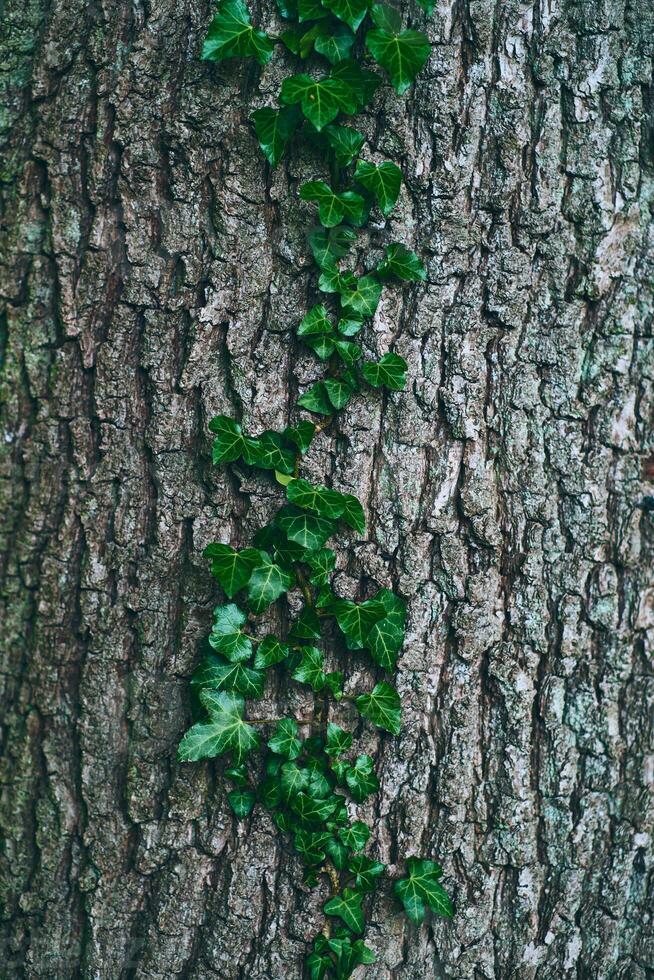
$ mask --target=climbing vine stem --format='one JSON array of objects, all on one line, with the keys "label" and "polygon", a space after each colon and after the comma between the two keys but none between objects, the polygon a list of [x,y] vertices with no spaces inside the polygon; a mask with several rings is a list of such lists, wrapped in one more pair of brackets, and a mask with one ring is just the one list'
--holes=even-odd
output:
[{"label": "climbing vine stem", "polygon": [[[283,79],[277,104],[252,112],[253,132],[270,166],[276,166],[292,141],[308,141],[324,160],[324,174],[299,186],[299,198],[315,206],[317,223],[308,232],[308,247],[313,256],[317,294],[322,296],[295,326],[298,337],[326,364],[324,376],[299,397],[298,406],[310,414],[281,431],[246,434],[236,420],[220,415],[210,421],[215,465],[233,464],[268,471],[286,498],[273,520],[256,532],[251,548],[216,542],[204,550],[227,601],[216,607],[206,655],[191,680],[201,713],[180,742],[179,758],[185,762],[224,756],[229,803],[237,817],[245,820],[258,803],[268,810],[306,867],[305,882],[315,884],[325,875],[332,895],[323,906],[327,919],[306,960],[310,980],[349,978],[356,967],[376,960],[362,939],[368,895],[384,884],[386,867],[365,853],[372,829],[354,815],[355,808],[380,788],[372,757],[354,751],[354,735],[329,719],[330,701],[384,732],[400,734],[401,699],[389,679],[380,679],[369,691],[352,692],[345,671],[328,669],[320,644],[325,626],[333,623],[339,640],[336,653],[346,671],[349,651],[365,652],[383,677],[391,675],[404,640],[405,601],[386,587],[358,601],[338,597],[331,587],[337,554],[326,544],[344,527],[365,534],[365,511],[356,496],[312,483],[300,476],[302,456],[339,411],[364,387],[400,392],[406,387],[407,363],[394,351],[369,361],[355,339],[375,313],[385,284],[426,281],[426,271],[419,257],[402,243],[390,242],[377,266],[365,272],[347,264],[357,233],[375,209],[387,220],[401,194],[402,172],[393,162],[367,160],[364,135],[344,120],[368,106],[386,75],[399,96],[406,92],[430,55],[428,36],[404,24],[404,16],[394,7],[362,0],[276,0],[282,30],[276,38],[254,27],[244,0],[221,0],[204,42],[202,58],[216,62],[240,56],[267,65],[279,44],[306,68]],[[427,909],[451,917],[452,903],[439,881],[442,869],[433,861],[409,855],[404,874],[393,882],[393,893],[413,923],[422,922]],[[286,672],[288,681],[311,689],[318,701],[311,717],[258,717],[250,704],[263,696],[268,671]],[[258,617],[296,590],[300,609],[284,637],[257,630]],[[418,18],[432,12],[433,0],[415,0]]]}]

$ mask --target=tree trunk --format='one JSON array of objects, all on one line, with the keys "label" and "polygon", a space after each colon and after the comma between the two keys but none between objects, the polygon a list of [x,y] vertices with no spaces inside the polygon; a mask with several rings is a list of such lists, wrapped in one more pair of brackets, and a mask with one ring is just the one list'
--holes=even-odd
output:
[{"label": "tree trunk", "polygon": [[[434,46],[428,68],[404,99],[385,88],[361,123],[375,152],[402,165],[407,183],[391,230],[426,259],[430,283],[402,292],[388,289],[364,344],[370,355],[392,347],[409,361],[410,385],[404,395],[359,395],[307,455],[304,475],[358,494],[368,509],[368,538],[340,545],[338,589],[345,596],[363,584],[393,585],[411,601],[409,629],[397,676],[405,723],[399,739],[360,729],[360,750],[374,752],[383,790],[367,807],[377,832],[370,851],[392,865],[413,853],[439,860],[456,904],[456,918],[412,928],[386,892],[372,906],[367,940],[379,957],[370,980],[449,978],[647,978],[654,962],[650,865],[652,817],[651,653],[654,624],[652,402],[652,4],[646,0],[442,0],[427,24]],[[3,18],[3,323],[2,575],[3,579],[2,959],[9,978],[299,980],[308,941],[321,928],[323,891],[307,889],[289,843],[261,809],[243,824],[233,818],[214,764],[177,764],[176,746],[190,719],[188,683],[218,595],[200,551],[212,539],[245,545],[280,500],[271,481],[211,467],[206,422],[218,412],[238,417],[251,432],[283,427],[320,365],[293,338],[312,297],[304,235],[313,207],[297,201],[298,180],[317,176],[318,159],[296,153],[271,174],[247,124],[251,109],[272,102],[284,70],[279,57],[262,73],[250,62],[213,66],[198,60],[211,4],[197,0],[8,0]],[[272,27],[274,0],[262,0],[259,22]],[[264,707],[291,703],[281,682]],[[373,226],[374,245],[390,238]]]}]

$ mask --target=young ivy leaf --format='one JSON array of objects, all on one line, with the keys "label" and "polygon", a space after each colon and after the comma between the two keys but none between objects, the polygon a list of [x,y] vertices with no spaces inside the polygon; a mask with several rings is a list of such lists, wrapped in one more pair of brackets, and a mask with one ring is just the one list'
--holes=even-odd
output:
[{"label": "young ivy leaf", "polygon": [[317,798],[308,794],[300,791],[291,801],[291,808],[298,816],[302,823],[317,824],[324,822],[333,812],[336,808],[337,804],[337,799],[333,797],[329,799]]},{"label": "young ivy leaf", "polygon": [[330,612],[334,615],[341,630],[346,635],[349,649],[361,649],[365,647],[368,634],[373,625],[385,616],[385,610],[383,604],[376,600],[368,600],[362,603],[358,603],[348,600],[339,600],[330,608]]},{"label": "young ivy leaf", "polygon": [[284,80],[280,94],[280,102],[285,105],[300,104],[305,117],[320,131],[337,116],[340,111],[351,113],[357,109],[355,92],[344,82],[332,77],[318,81],[305,74],[298,74]]},{"label": "young ivy leaf", "polygon": [[211,558],[211,573],[218,581],[229,598],[246,585],[253,570],[261,559],[259,550],[249,548],[240,550],[235,549],[228,545],[220,543],[212,543],[206,547],[203,553],[204,557]]},{"label": "young ivy leaf", "polygon": [[308,449],[314,437],[316,429],[315,425],[311,421],[303,420],[295,427],[287,427],[282,433],[282,437],[296,447],[300,453],[304,454]]},{"label": "young ivy leaf", "polygon": [[350,310],[347,315],[338,320],[337,329],[342,336],[349,337],[357,335],[360,331],[365,317]]},{"label": "young ivy leaf", "polygon": [[306,683],[316,692],[321,690],[325,687],[326,677],[323,668],[323,654],[318,648],[309,646],[302,649],[300,663],[292,673],[292,678],[301,683]]},{"label": "young ivy leaf", "polygon": [[290,760],[297,758],[301,751],[302,745],[298,735],[298,726],[294,719],[290,718],[280,720],[277,724],[274,734],[268,742],[268,746],[273,753],[281,755]]},{"label": "young ivy leaf", "polygon": [[376,883],[375,879],[382,875],[385,869],[385,865],[380,862],[376,862],[372,860],[364,855],[354,855],[349,859],[348,866],[349,871],[355,875],[355,884],[357,889],[362,892],[370,892],[374,891],[376,887]]},{"label": "young ivy leaf", "polygon": [[326,378],[323,383],[329,399],[335,409],[340,410],[346,406],[355,390],[354,386],[344,378],[337,379],[333,378]]},{"label": "young ivy leaf", "polygon": [[323,6],[333,13],[336,17],[347,24],[354,33],[358,29],[365,17],[368,10],[368,0],[323,0]]},{"label": "young ivy leaf", "polygon": [[381,79],[378,74],[362,69],[356,61],[348,60],[339,63],[332,68],[330,77],[345,84],[349,89],[355,100],[357,109],[363,109],[371,100],[381,83]]},{"label": "young ivy leaf", "polygon": [[401,702],[396,690],[390,685],[384,682],[379,682],[371,693],[358,696],[355,700],[356,705],[361,715],[377,726],[396,735],[400,734],[401,722]]},{"label": "young ivy leaf", "polygon": [[253,28],[247,7],[243,0],[221,0],[218,11],[211,22],[202,50],[201,59],[219,62],[232,57],[255,57],[260,65],[265,65],[273,55],[273,42],[265,33]]},{"label": "young ivy leaf", "polygon": [[327,739],[325,747],[326,754],[336,757],[346,752],[352,746],[352,737],[351,733],[345,731],[339,726],[329,721],[327,728]]},{"label": "young ivy leaf", "polygon": [[344,257],[349,251],[352,244],[356,238],[356,232],[351,228],[340,226],[328,229],[322,227],[314,229],[308,236],[309,243],[316,263],[321,269],[335,269],[339,259]]},{"label": "young ivy leaf", "polygon": [[320,517],[302,513],[296,514],[286,513],[277,519],[279,526],[283,529],[290,540],[296,542],[309,551],[314,551],[323,547],[327,539],[332,536],[336,528],[333,522]]},{"label": "young ivy leaf", "polygon": [[402,903],[406,913],[411,921],[417,924],[424,920],[426,904],[435,912],[443,917],[452,917],[453,913],[452,901],[438,880],[442,874],[442,869],[434,862],[410,857],[407,861],[408,877],[394,883],[394,892]]},{"label": "young ivy leaf", "polygon": [[393,243],[388,247],[384,258],[377,267],[376,272],[384,278],[394,277],[402,281],[426,281],[427,274],[423,264],[417,255],[400,243]]},{"label": "young ivy leaf", "polygon": [[384,217],[388,217],[393,209],[399,196],[402,180],[402,172],[395,164],[388,162],[376,165],[364,161],[358,160],[354,176],[359,183],[374,196]]},{"label": "young ivy leaf", "polygon": [[350,127],[338,125],[329,125],[324,128],[323,133],[334,155],[337,164],[341,167],[346,167],[357,157],[366,138],[361,133]]},{"label": "young ivy leaf", "polygon": [[323,181],[315,180],[303,184],[300,189],[300,199],[307,201],[315,201],[319,207],[319,218],[322,225],[329,228],[339,225],[345,218],[356,225],[361,223],[365,209],[365,202],[361,196],[351,191],[336,193]]},{"label": "young ivy leaf", "polygon": [[353,851],[363,850],[370,836],[370,829],[366,824],[360,821],[356,821],[350,826],[339,829],[338,836],[346,847]]},{"label": "young ivy leaf", "polygon": [[219,652],[231,662],[237,662],[249,659],[252,653],[252,641],[242,629],[247,620],[246,614],[235,604],[228,604],[214,609],[214,623],[208,639],[210,646]]},{"label": "young ivy leaf", "polygon": [[244,440],[243,459],[249,465],[265,469],[277,470],[283,474],[293,474],[295,463],[295,453],[287,448],[280,433],[272,431],[265,431],[258,438]]},{"label": "young ivy leaf", "polygon": [[363,508],[360,502],[354,495],[348,494],[342,495],[344,507],[341,519],[353,529],[360,534],[364,534],[365,530],[365,516]]},{"label": "young ivy leaf", "polygon": [[198,671],[194,674],[192,682],[194,687],[201,688],[233,691],[249,699],[254,699],[262,697],[264,688],[264,676],[261,672],[245,667],[242,662],[227,662],[212,654],[206,657]]},{"label": "young ivy leaf", "polygon": [[341,340],[333,340],[333,347],[338,353],[343,363],[349,367],[354,365],[362,357],[362,350],[357,344]]},{"label": "young ivy leaf", "polygon": [[274,562],[266,552],[261,552],[262,562],[252,573],[248,586],[248,596],[249,604],[253,611],[258,614],[265,610],[268,606],[295,585],[295,575]]},{"label": "young ivy leaf", "polygon": [[377,362],[365,362],[362,367],[362,372],[365,379],[369,384],[376,388],[383,386],[391,390],[403,390],[406,383],[406,373],[408,365],[402,357],[393,353],[387,353]]},{"label": "young ivy leaf", "polygon": [[232,418],[220,415],[213,418],[208,425],[209,430],[216,435],[212,449],[212,459],[214,464],[236,461],[241,455],[245,445],[245,440],[240,426]]},{"label": "young ivy leaf", "polygon": [[265,107],[252,113],[251,118],[254,123],[256,136],[261,149],[271,166],[275,167],[281,158],[292,136],[298,127],[301,116],[295,107],[284,107],[277,109]]},{"label": "young ivy leaf", "polygon": [[373,316],[377,308],[382,290],[382,283],[373,275],[367,275],[357,279],[353,289],[347,289],[342,295],[343,308],[346,313],[354,312],[367,317]]},{"label": "young ivy leaf", "polygon": [[321,31],[315,42],[315,51],[324,56],[333,65],[350,58],[355,37],[351,30],[343,24],[334,24],[329,26],[320,25]]},{"label": "young ivy leaf", "polygon": [[415,30],[393,31],[374,29],[369,31],[366,36],[366,45],[376,62],[388,72],[396,92],[401,96],[409,88],[429,57],[431,46],[426,35]]},{"label": "young ivy leaf", "polygon": [[331,834],[328,832],[314,832],[299,828],[296,833],[294,839],[295,848],[301,856],[306,864],[313,865],[322,863],[326,856],[326,845],[331,841]]},{"label": "young ivy leaf", "polygon": [[279,641],[274,635],[267,635],[257,648],[254,659],[254,665],[255,669],[260,670],[270,667],[286,659],[290,656],[290,649],[288,645]]},{"label": "young ivy leaf", "polygon": [[314,486],[304,479],[296,479],[289,484],[286,491],[289,502],[299,507],[316,512],[320,516],[331,519],[337,519],[343,514],[344,504],[341,493],[322,487]]},{"label": "young ivy leaf", "polygon": [[256,796],[254,792],[246,790],[237,789],[230,791],[227,795],[228,800],[233,811],[238,819],[244,819],[252,810],[256,801]]},{"label": "young ivy leaf", "polygon": [[330,575],[334,571],[336,557],[334,552],[330,549],[325,548],[307,555],[306,561],[311,570],[310,582],[317,587],[328,585]]},{"label": "young ivy leaf", "polygon": [[326,307],[322,304],[316,305],[307,313],[298,326],[297,330],[298,336],[305,338],[309,336],[320,335],[325,335],[333,333],[334,327],[331,321]]},{"label": "young ivy leaf", "polygon": [[325,17],[326,13],[320,0],[297,0],[298,19],[302,22],[310,20],[320,19]]},{"label": "young ivy leaf", "polygon": [[242,697],[231,692],[204,690],[200,692],[200,699],[209,714],[209,721],[195,724],[183,737],[178,750],[178,758],[182,761],[196,761],[202,758],[211,758],[231,751],[236,765],[240,764],[249,752],[258,747],[259,739],[255,730],[243,720],[244,701]]},{"label": "young ivy leaf", "polygon": [[359,755],[354,764],[347,772],[345,777],[348,788],[352,797],[356,802],[361,803],[368,796],[375,792],[379,789],[379,781],[373,771],[373,761],[371,757],[367,755]]},{"label": "young ivy leaf", "polygon": [[334,897],[323,906],[325,913],[331,916],[339,917],[352,932],[359,933],[363,932],[364,926],[364,914],[361,906],[362,898],[361,894],[350,888],[345,888],[342,894]]},{"label": "young ivy leaf", "polygon": [[328,415],[332,414],[333,409],[325,388],[324,382],[318,382],[298,399],[298,404],[308,410],[317,414]]}]

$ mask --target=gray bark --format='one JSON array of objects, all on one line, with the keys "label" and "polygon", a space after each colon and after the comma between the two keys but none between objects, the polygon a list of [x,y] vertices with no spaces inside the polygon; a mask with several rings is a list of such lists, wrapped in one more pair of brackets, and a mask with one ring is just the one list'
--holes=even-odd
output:
[{"label": "gray bark", "polygon": [[[380,959],[367,975],[382,980],[597,977],[636,980],[652,975],[652,759],[653,519],[641,502],[652,493],[653,123],[651,114],[654,11],[650,0],[442,0],[428,27],[435,47],[428,67],[406,99],[385,89],[361,123],[376,154],[402,164],[407,184],[390,231],[426,257],[430,283],[407,292],[388,290],[364,345],[369,354],[393,347],[410,362],[407,394],[359,396],[308,454],[305,474],[359,494],[370,518],[367,540],[342,543],[337,586],[344,595],[367,583],[393,585],[410,599],[410,625],[397,679],[406,708],[403,736],[377,739],[362,727],[358,745],[375,754],[383,790],[366,811],[376,825],[372,851],[393,865],[413,853],[440,860],[457,907],[455,920],[411,928],[385,892],[371,908],[368,940]],[[188,684],[217,594],[200,551],[212,539],[245,545],[278,501],[270,482],[211,468],[206,423],[215,412],[237,415],[252,432],[288,423],[297,398],[320,368],[295,342],[293,328],[310,303],[304,235],[312,210],[297,201],[298,179],[320,175],[317,160],[295,154],[271,176],[246,123],[250,108],[273,102],[284,68],[202,64],[197,57],[211,9],[197,0],[8,0],[3,17],[3,329],[2,567],[3,579],[2,958],[6,977],[296,980],[309,940],[320,928],[322,893],[303,888],[299,863],[263,811],[242,825],[232,818],[213,765],[175,763],[176,745],[190,718]],[[280,686],[267,692],[267,706],[300,711],[300,698]],[[390,237],[372,226],[370,252]],[[264,0],[261,22],[272,25],[273,2]],[[356,681],[371,679],[354,661]]]}]

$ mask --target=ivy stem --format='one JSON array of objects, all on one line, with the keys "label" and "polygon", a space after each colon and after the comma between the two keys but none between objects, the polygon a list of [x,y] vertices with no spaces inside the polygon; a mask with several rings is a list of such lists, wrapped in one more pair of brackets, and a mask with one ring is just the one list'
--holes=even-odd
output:
[{"label": "ivy stem", "polygon": [[313,596],[303,570],[298,566],[296,566],[296,575],[307,606],[313,608],[314,604]]}]

